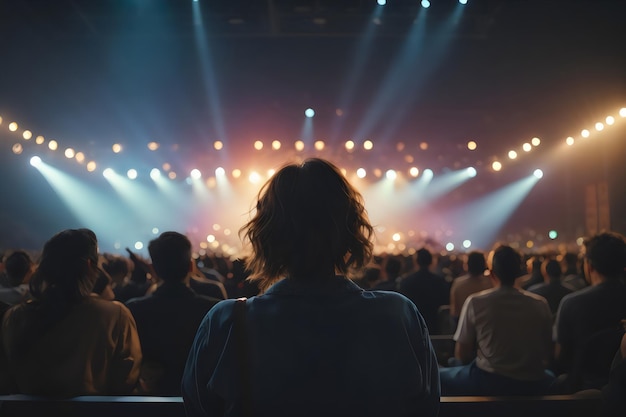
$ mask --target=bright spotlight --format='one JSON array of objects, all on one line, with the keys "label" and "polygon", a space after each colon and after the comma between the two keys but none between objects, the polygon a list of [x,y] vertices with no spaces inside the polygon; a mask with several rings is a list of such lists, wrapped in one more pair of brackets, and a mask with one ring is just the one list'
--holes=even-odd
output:
[{"label": "bright spotlight", "polygon": [[466,239],[466,240],[462,241],[464,242],[462,243],[464,248],[466,249],[470,248],[472,243],[471,241]]},{"label": "bright spotlight", "polygon": [[40,145],[44,143],[45,139],[43,136],[40,135],[36,137],[35,142],[36,144]]},{"label": "bright spotlight", "polygon": [[144,245],[141,241],[137,241],[136,243],[135,241],[134,247],[136,250],[140,250],[143,249]]},{"label": "bright spotlight", "polygon": [[138,175],[137,171],[134,169],[129,169],[127,172],[127,177],[132,180],[136,179]]},{"label": "bright spotlight", "polygon": [[468,167],[466,171],[468,176],[471,178],[472,178],[476,177],[477,173],[476,169],[473,167]]},{"label": "bright spotlight", "polygon": [[18,127],[18,124],[15,122],[11,122],[9,125],[9,130],[13,132],[17,131]]},{"label": "bright spotlight", "polygon": [[529,143],[524,143],[522,146],[523,151],[528,152],[530,152],[532,149],[532,145]]},{"label": "bright spotlight", "polygon": [[477,148],[477,144],[476,142],[472,140],[467,143],[467,148],[471,151],[476,150]]},{"label": "bright spotlight", "polygon": [[557,238],[558,236],[558,234],[556,230],[550,230],[548,234],[549,238],[553,240]]},{"label": "bright spotlight", "polygon": [[446,244],[446,250],[450,252],[454,250],[454,246],[455,247],[453,243],[450,242]]},{"label": "bright spotlight", "polygon": [[314,143],[315,150],[322,151],[324,149],[325,145],[325,143],[323,141],[319,140]]},{"label": "bright spotlight", "polygon": [[584,138],[589,138],[590,134],[590,131],[586,129],[583,129],[581,132],[581,136]]},{"label": "bright spotlight", "polygon": [[14,154],[20,154],[23,152],[23,148],[21,144],[19,143],[17,143],[13,145],[12,150]]},{"label": "bright spotlight", "polygon": [[71,148],[67,148],[64,153],[66,158],[70,159],[75,157],[75,151]]},{"label": "bright spotlight", "polygon": [[361,179],[366,177],[366,170],[363,168],[358,168],[356,172],[357,173],[357,177]]},{"label": "bright spotlight", "polygon": [[566,138],[566,143],[568,146],[572,146],[573,145],[575,141],[573,137],[569,136],[571,137]]},{"label": "bright spotlight", "polygon": [[349,140],[345,142],[345,146],[346,150],[350,151],[354,149],[355,145],[355,143],[351,140]]},{"label": "bright spotlight", "polygon": [[604,124],[600,122],[597,122],[595,125],[595,129],[598,131],[602,131],[604,128]]},{"label": "bright spotlight", "polygon": [[234,169],[232,172],[233,179],[234,178],[238,178],[240,177],[242,173],[240,169]]},{"label": "bright spotlight", "polygon": [[463,5],[466,5],[468,2],[468,0],[459,0],[459,3]]},{"label": "bright spotlight", "polygon": [[294,145],[296,150],[299,151],[303,151],[305,147],[305,145],[303,141],[299,140],[297,141],[296,141]]},{"label": "bright spotlight", "polygon": [[49,149],[54,151],[58,149],[58,144],[55,140],[51,140],[48,144],[48,147]]},{"label": "bright spotlight", "polygon": [[260,182],[261,180],[261,175],[256,172],[252,172],[249,176],[249,181],[254,184],[256,184]]},{"label": "bright spotlight", "polygon": [[219,150],[223,149],[223,142],[218,140],[219,141],[215,141],[213,145],[215,150]]},{"label": "bright spotlight", "polygon": [[536,137],[533,137],[531,141],[532,146],[536,146],[535,147],[539,146],[541,142],[540,138]]},{"label": "bright spotlight", "polygon": [[32,132],[28,130],[25,130],[22,135],[23,139],[26,140],[30,140],[32,137]]},{"label": "bright spotlight", "polygon": [[392,180],[396,179],[397,175],[396,171],[391,169],[386,171],[386,178],[390,180]]},{"label": "bright spotlight", "polygon": [[157,142],[153,141],[151,142],[149,142],[147,146],[149,150],[154,151],[156,151],[159,147],[160,146]]},{"label": "bright spotlight", "polygon": [[492,169],[497,172],[498,170],[499,172],[502,168],[502,164],[498,161],[494,161],[492,164]]},{"label": "bright spotlight", "polygon": [[116,143],[117,144],[112,145],[112,151],[115,153],[120,153],[122,150],[122,146],[120,144]]},{"label": "bright spotlight", "polygon": [[157,235],[159,233],[159,229],[156,227],[155,226],[152,230],[152,234],[155,235]]},{"label": "bright spotlight", "polygon": [[315,116],[315,111],[311,108],[307,108],[304,113],[307,118],[311,118]]},{"label": "bright spotlight", "polygon": [[113,169],[109,168],[106,168],[103,172],[103,176],[108,179],[110,179],[114,176],[114,172]]},{"label": "bright spotlight", "polygon": [[517,158],[517,156],[518,156],[516,151],[512,150],[508,152],[508,157],[513,160]]},{"label": "bright spotlight", "polygon": [[540,169],[536,169],[533,173],[534,176],[539,179],[543,177],[543,171]]},{"label": "bright spotlight", "polygon": [[381,6],[382,6],[386,5],[386,0],[377,0],[377,4]]},{"label": "bright spotlight", "polygon": [[196,180],[201,178],[202,174],[201,173],[198,169],[193,169],[190,173],[191,178]]},{"label": "bright spotlight", "polygon": [[392,240],[396,242],[400,241],[401,239],[401,234],[399,233],[394,233],[392,236]]},{"label": "bright spotlight", "polygon": [[609,125],[613,125],[615,121],[614,117],[612,116],[607,116],[605,120],[606,124]]},{"label": "bright spotlight", "polygon": [[222,167],[217,167],[215,171],[216,176],[224,176],[225,174],[225,169]]},{"label": "bright spotlight", "polygon": [[157,180],[159,177],[160,179],[161,174],[160,170],[157,168],[153,168],[150,173],[150,177],[154,180]]},{"label": "bright spotlight", "polygon": [[419,175],[419,169],[416,167],[411,167],[409,171],[410,175],[415,178],[416,177]]},{"label": "bright spotlight", "polygon": [[30,164],[35,167],[40,166],[42,162],[41,158],[38,156],[34,156],[30,158]]},{"label": "bright spotlight", "polygon": [[619,111],[620,118],[621,117],[623,118],[626,117],[626,108],[621,108]]},{"label": "bright spotlight", "polygon": [[422,7],[425,8],[429,8],[430,6],[431,5],[429,0],[422,0],[421,3]]},{"label": "bright spotlight", "polygon": [[428,179],[432,179],[434,175],[434,172],[430,169],[425,169],[423,172],[423,177],[424,177]]},{"label": "bright spotlight", "polygon": [[277,150],[279,150],[281,147],[281,142],[278,140],[274,140],[272,143],[272,149]]},{"label": "bright spotlight", "polygon": [[259,140],[256,140],[254,144],[254,148],[257,150],[262,150],[263,148],[263,142]]},{"label": "bright spotlight", "polygon": [[370,140],[366,140],[363,144],[363,146],[365,150],[369,150],[373,149],[373,142]]},{"label": "bright spotlight", "polygon": [[96,170],[97,166],[96,162],[94,161],[89,161],[86,166],[88,172],[92,172]]}]

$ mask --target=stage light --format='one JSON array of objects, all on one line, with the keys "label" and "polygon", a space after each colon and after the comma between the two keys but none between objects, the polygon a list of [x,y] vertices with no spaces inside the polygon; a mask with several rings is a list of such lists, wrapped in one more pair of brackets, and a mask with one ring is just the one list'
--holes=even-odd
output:
[{"label": "stage light", "polygon": [[420,149],[422,150],[426,150],[430,147],[429,146],[427,142],[421,142],[420,145]]},{"label": "stage light", "polygon": [[367,150],[371,150],[373,147],[373,142],[370,140],[366,140],[363,144],[364,149]]},{"label": "stage light", "polygon": [[19,143],[17,143],[13,145],[12,150],[14,154],[20,154],[23,152],[23,148],[21,144]]},{"label": "stage light", "polygon": [[396,149],[398,152],[402,152],[405,148],[405,144],[402,142],[398,142],[396,145]]},{"label": "stage light", "polygon": [[215,171],[215,175],[218,176],[222,177],[225,176],[225,169],[222,167],[217,167]]},{"label": "stage light", "polygon": [[172,171],[168,173],[168,178],[172,180],[176,179],[177,178],[177,174],[174,172]]},{"label": "stage light", "polygon": [[240,169],[234,169],[232,172],[233,179],[234,178],[238,178],[240,177],[242,173]]},{"label": "stage light", "polygon": [[422,0],[421,3],[422,7],[425,8],[429,8],[431,4],[429,0]]},{"label": "stage light", "polygon": [[219,141],[215,141],[213,145],[215,150],[219,150],[223,149],[223,142],[218,140]]},{"label": "stage light", "polygon": [[155,226],[152,230],[152,234],[154,235],[158,235],[159,231],[160,230],[156,227]]},{"label": "stage light", "polygon": [[311,108],[307,108],[304,113],[307,118],[311,118],[315,116],[315,111]]},{"label": "stage light", "polygon": [[42,162],[41,158],[38,156],[34,156],[30,158],[30,164],[35,167],[40,166]]},{"label": "stage light", "polygon": [[409,163],[410,164],[414,162],[414,157],[411,155],[405,155],[404,159],[406,163]]},{"label": "stage light", "polygon": [[626,117],[626,108],[621,108],[619,111],[620,118],[621,117],[623,118]]},{"label": "stage light", "polygon": [[140,250],[143,249],[144,245],[141,241],[137,241],[136,243],[135,241],[134,247],[136,250]]},{"label": "stage light", "polygon": [[65,157],[69,159],[74,158],[75,154],[75,151],[71,148],[67,148],[64,153]]},{"label": "stage light", "polygon": [[113,169],[109,168],[106,168],[103,172],[103,176],[108,179],[110,179],[114,176],[114,172]]},{"label": "stage light", "polygon": [[58,149],[58,144],[55,140],[51,140],[48,144],[48,147],[49,149],[54,151]]},{"label": "stage light", "polygon": [[533,247],[534,247],[534,242],[532,240],[528,240],[526,243],[526,247],[529,249]]},{"label": "stage light", "polygon": [[512,150],[508,152],[508,155],[509,159],[513,160],[517,158],[517,152],[513,150]]},{"label": "stage light", "polygon": [[572,146],[573,145],[575,141],[573,137],[569,136],[571,137],[566,138],[566,143],[568,146]]},{"label": "stage light", "polygon": [[446,250],[450,252],[454,250],[454,246],[455,247],[453,243],[449,242],[446,245]]},{"label": "stage light", "polygon": [[263,142],[259,140],[258,140],[254,142],[254,148],[259,151],[263,149]]},{"label": "stage light", "polygon": [[556,230],[550,230],[548,234],[548,237],[553,240],[557,238],[558,236],[558,234]]},{"label": "stage light", "polygon": [[319,140],[314,143],[315,150],[322,151],[324,149],[325,145],[325,143],[323,141]]},{"label": "stage light", "polygon": [[13,132],[15,132],[18,128],[18,124],[15,122],[11,122],[9,125],[9,130]]},{"label": "stage light", "polygon": [[81,152],[77,152],[75,156],[75,158],[77,162],[82,164],[83,163],[85,159],[85,155]]},{"label": "stage light", "polygon": [[590,136],[590,131],[586,129],[583,129],[581,132],[581,136],[584,138],[589,138]]},{"label": "stage light", "polygon": [[415,178],[416,177],[419,175],[419,169],[416,167],[411,167],[409,171],[410,175]]},{"label": "stage light", "polygon": [[249,176],[249,180],[252,184],[256,184],[260,182],[261,180],[261,176],[256,172],[252,172]]},{"label": "stage light", "polygon": [[163,164],[162,167],[164,171],[170,171],[171,169],[171,165],[167,162]]},{"label": "stage light", "polygon": [[492,169],[497,172],[498,170],[499,172],[502,168],[502,164],[498,161],[494,161],[492,164]]},{"label": "stage light", "polygon": [[150,173],[150,177],[154,180],[156,181],[159,177],[160,179],[161,174],[160,170],[157,168],[153,168]]},{"label": "stage light", "polygon": [[207,239],[206,237],[207,242],[211,243],[215,241],[215,236],[211,234],[207,235]]},{"label": "stage light", "polygon": [[613,125],[615,121],[614,117],[612,116],[607,116],[605,120],[606,124],[609,125]]},{"label": "stage light", "polygon": [[528,152],[530,152],[532,149],[532,145],[529,143],[524,143],[522,146],[523,151]]},{"label": "stage light", "polygon": [[472,242],[469,240],[464,240],[463,243],[462,242],[464,248],[467,249],[471,247]]},{"label": "stage light", "polygon": [[355,143],[351,140],[349,140],[345,142],[345,146],[346,150],[350,151],[354,149],[355,145]]},{"label": "stage light", "polygon": [[122,146],[120,144],[116,143],[117,144],[112,145],[112,151],[115,153],[120,153],[122,150]]},{"label": "stage light", "polygon": [[96,170],[97,166],[96,162],[94,161],[89,161],[86,166],[88,172],[93,172]]},{"label": "stage light", "polygon": [[153,142],[149,142],[147,146],[149,150],[154,151],[156,151],[158,149],[160,145],[156,142],[152,141]]},{"label": "stage light", "polygon": [[40,145],[44,143],[45,142],[45,138],[42,136],[40,135],[36,137],[35,142],[36,144]]},{"label": "stage light", "polygon": [[356,172],[358,178],[365,178],[367,174],[365,169],[363,168],[358,168]]},{"label": "stage light", "polygon": [[532,146],[536,146],[535,147],[539,146],[541,142],[540,138],[536,137],[533,137],[531,141]]},{"label": "stage light", "polygon": [[267,177],[270,178],[275,174],[275,169],[269,169],[267,172]]},{"label": "stage light", "polygon": [[278,140],[274,140],[272,143],[272,149],[277,150],[279,150],[281,147],[281,142]]},{"label": "stage light", "polygon": [[423,172],[423,177],[425,177],[427,179],[432,179],[434,176],[434,172],[430,169],[425,169]]},{"label": "stage light", "polygon": [[132,180],[136,179],[138,175],[138,174],[137,170],[133,169],[129,169],[127,172],[127,177]]},{"label": "stage light", "polygon": [[382,175],[382,170],[378,168],[375,168],[373,172],[375,177],[378,178],[380,178]]},{"label": "stage light", "polygon": [[381,6],[382,6],[386,5],[386,0],[377,0],[377,4]]},{"label": "stage light", "polygon": [[299,151],[303,151],[305,147],[304,142],[300,140],[297,140],[294,145],[296,150]]},{"label": "stage light", "polygon": [[534,176],[539,179],[543,177],[543,171],[540,169],[536,169],[533,173]]},{"label": "stage light", "polygon": [[468,176],[471,178],[472,178],[476,177],[477,173],[477,170],[473,167],[468,167],[466,171]]},{"label": "stage light", "polygon": [[387,170],[385,176],[386,174],[386,178],[390,180],[393,180],[397,178],[397,173],[395,170],[389,169],[391,170]]},{"label": "stage light", "polygon": [[469,141],[467,144],[467,148],[471,151],[476,150],[477,148],[477,143],[474,141]]},{"label": "stage light", "polygon": [[468,2],[468,0],[459,0],[459,3],[463,5],[466,5]]},{"label": "stage light", "polygon": [[190,173],[190,177],[193,179],[200,179],[202,175],[199,169],[192,169]]},{"label": "stage light", "polygon": [[401,239],[401,234],[399,233],[394,233],[392,236],[392,240],[396,242],[400,241]]},{"label": "stage light", "polygon": [[32,137],[32,132],[28,130],[25,130],[22,135],[23,139],[26,140],[30,140]]},{"label": "stage light", "polygon": [[600,122],[597,122],[595,125],[595,129],[598,131],[602,131],[604,128],[604,124]]}]

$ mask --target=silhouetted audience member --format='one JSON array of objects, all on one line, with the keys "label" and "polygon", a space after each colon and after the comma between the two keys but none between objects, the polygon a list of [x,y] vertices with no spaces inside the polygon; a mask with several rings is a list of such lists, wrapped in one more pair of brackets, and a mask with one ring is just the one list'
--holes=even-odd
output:
[{"label": "silhouetted audience member", "polygon": [[0,301],[10,305],[14,305],[27,300],[29,297],[29,281],[35,269],[35,266],[30,256],[26,251],[18,250],[11,253],[4,259],[4,263],[7,283],[7,288],[0,288]]},{"label": "silhouetted audience member", "polygon": [[114,291],[118,291],[126,284],[130,274],[130,260],[126,257],[111,255],[105,255],[105,260],[102,264],[102,269],[109,274],[112,280],[112,287]]},{"label": "silhouetted audience member", "polygon": [[555,316],[562,298],[571,293],[573,291],[561,284],[561,277],[562,273],[561,269],[561,265],[557,260],[551,259],[546,259],[543,263],[541,269],[545,282],[533,285],[527,290],[543,297],[548,301],[553,317]]},{"label": "silhouetted audience member", "polygon": [[400,281],[398,286],[399,292],[403,294],[411,300],[417,307],[423,316],[429,330],[430,334],[440,334],[438,313],[441,306],[449,304],[450,288],[449,284],[441,277],[431,272],[430,268],[433,262],[433,257],[430,251],[425,248],[421,248],[416,253],[416,261],[418,266],[418,270],[406,276]]},{"label": "silhouetted audience member", "polygon": [[[242,229],[254,252],[248,260],[249,268],[265,292],[246,301],[224,300],[211,310],[201,324],[189,356],[183,380],[183,397],[188,417],[216,415],[242,415],[251,410],[262,416],[405,416],[409,415],[436,416],[439,408],[439,387],[437,363],[424,322],[414,304],[398,293],[383,291],[365,291],[344,276],[351,267],[360,268],[370,259],[373,244],[370,240],[373,230],[367,219],[361,196],[334,165],[320,159],[308,159],[304,163],[284,166],[262,187],[253,219]],[[235,314],[243,306],[245,315]]]},{"label": "silhouetted audience member", "polygon": [[192,271],[191,271],[189,284],[192,289],[199,294],[221,300],[228,298],[228,296],[224,285],[219,280],[208,278],[199,270],[195,262],[194,262]]},{"label": "silhouetted audience member", "polygon": [[111,301],[115,300],[115,296],[112,285],[112,279],[110,275],[102,268],[98,268],[97,277],[92,290],[92,294],[96,295],[106,300]]},{"label": "silhouetted audience member", "polygon": [[124,305],[90,296],[96,276],[98,260],[96,235],[89,229],[63,230],[54,236],[45,244],[38,268],[30,282],[32,301],[15,306],[6,313],[3,322],[3,342],[9,366],[9,375],[18,393],[68,397],[82,395],[117,395],[130,394],[136,386],[141,362],[141,348],[133,317]]},{"label": "silhouetted audience member", "polygon": [[477,251],[472,251],[467,255],[466,266],[467,274],[459,277],[453,281],[450,292],[450,315],[453,320],[457,322],[464,303],[469,295],[494,287],[490,278],[484,274],[487,267],[484,253]]},{"label": "silhouetted audience member", "polygon": [[[591,358],[580,358],[587,341],[599,332],[621,328],[621,320],[626,318],[626,287],[622,280],[626,259],[626,242],[621,234],[610,232],[605,232],[593,236],[584,242],[584,266],[585,276],[591,286],[572,293],[562,299],[557,313],[555,326],[556,330],[556,359],[560,371],[568,373],[574,371],[575,364],[591,360]],[[608,354],[601,351],[602,346],[596,346],[596,356]]]},{"label": "silhouetted audience member", "polygon": [[584,277],[583,264],[583,257],[573,253],[569,253],[564,254],[561,260],[563,273],[562,284],[573,291],[576,291],[585,288],[589,285]]},{"label": "silhouetted audience member", "polygon": [[154,282],[148,277],[152,274],[151,266],[147,261],[137,256],[137,255],[127,248],[132,265],[129,280],[122,286],[117,286],[114,288],[115,300],[124,303],[133,298],[145,296]]},{"label": "silhouetted audience member", "polygon": [[520,277],[517,280],[518,285],[522,288],[526,290],[532,286],[544,282],[544,279],[542,274],[541,267],[543,261],[541,256],[537,255],[531,257],[526,261],[527,269],[527,274]]},{"label": "silhouetted audience member", "polygon": [[613,360],[609,376],[609,382],[602,390],[602,396],[603,400],[600,415],[602,417],[622,417],[626,415],[626,333],[621,338],[620,346]]},{"label": "silhouetted audience member", "polygon": [[232,274],[228,276],[225,283],[225,287],[229,298],[239,298],[244,297],[248,298],[259,294],[260,290],[257,281],[247,279],[249,276],[249,272],[245,265],[245,260],[241,259],[235,259],[232,263]]},{"label": "silhouetted audience member", "polygon": [[494,288],[470,295],[464,304],[455,336],[455,357],[466,365],[440,369],[442,395],[538,395],[548,393],[555,377],[545,370],[551,356],[552,346],[552,319],[548,304],[544,298],[515,287],[515,280],[520,275],[521,255],[509,246],[501,245],[490,254],[491,272]]},{"label": "silhouetted audience member", "polygon": [[402,262],[399,258],[395,256],[390,255],[385,257],[382,263],[383,267],[381,276],[379,280],[375,285],[370,288],[373,290],[397,291],[397,286],[396,281],[401,274],[402,270]]},{"label": "silhouetted audience member", "polygon": [[152,266],[161,283],[151,295],[129,300],[127,305],[135,318],[143,352],[144,364],[142,368],[142,388],[144,394],[174,396],[181,396],[180,385],[187,356],[194,339],[198,327],[205,315],[219,300],[196,294],[189,286],[190,277],[194,264],[191,255],[191,243],[187,237],[179,233],[170,231],[162,233],[158,238],[151,241],[148,248],[152,261]]}]

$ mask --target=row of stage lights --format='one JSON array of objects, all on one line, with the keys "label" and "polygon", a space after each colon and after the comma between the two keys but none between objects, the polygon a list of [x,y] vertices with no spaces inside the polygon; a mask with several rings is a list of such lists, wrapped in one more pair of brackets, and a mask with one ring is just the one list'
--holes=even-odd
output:
[{"label": "row of stage lights", "polygon": [[[423,8],[429,8],[431,5],[431,1],[429,0],[420,0],[420,3]],[[385,6],[387,4],[387,0],[376,0],[377,4],[381,6]],[[460,4],[465,5],[468,3],[468,0],[458,0],[459,5]]]},{"label": "row of stage lights", "polygon": [[[516,160],[522,153],[528,153],[541,144],[541,138],[535,137],[531,141],[523,143],[520,150],[511,149],[504,158],[492,160],[490,167],[496,172],[503,170],[505,160]],[[590,138],[594,133],[598,133],[615,124],[617,120],[614,116],[609,115],[601,122],[595,123],[594,128],[581,130],[579,137],[569,136],[564,140],[568,146],[573,146],[578,140]],[[88,160],[83,152],[67,147],[64,151],[65,157],[85,165],[88,172],[95,172],[99,164],[94,160]],[[174,180],[178,176],[169,163],[164,163],[162,169],[166,172],[169,179]],[[358,149],[357,145],[354,140],[349,140],[344,143],[345,150],[350,153]],[[313,148],[317,151],[323,151],[326,147],[325,141],[318,140],[313,143]],[[257,151],[261,151],[267,146],[262,140],[255,140],[252,147]],[[55,140],[49,140],[46,147],[53,151],[57,151],[61,145]],[[30,141],[34,135],[30,130],[22,130],[21,134],[23,141]],[[408,177],[416,178],[420,173],[419,169],[414,166],[407,170]],[[365,140],[361,145],[364,151],[371,151],[374,147],[373,141]],[[20,154],[25,150],[20,142],[13,144],[12,151],[16,154]],[[249,176],[249,180],[254,183],[259,182],[263,177],[259,174],[253,171]],[[278,151],[283,147],[282,142],[275,140],[270,143],[271,150]],[[306,148],[304,141],[299,140],[294,143],[295,150],[301,152]],[[387,170],[384,174],[388,179],[395,179],[400,172],[393,170]],[[46,141],[43,135],[37,135],[33,141],[38,145],[45,145]],[[213,143],[213,148],[218,151],[224,149],[225,143],[218,140]],[[124,150],[121,144],[117,143],[112,146],[112,151],[118,155]],[[474,152],[478,147],[477,142],[472,140],[467,143],[467,149]],[[197,168],[190,172],[191,179],[198,179],[203,176]],[[10,122],[7,129],[11,132],[17,132],[19,128],[17,122]],[[357,177],[364,178],[368,175],[365,168],[360,168],[356,170]],[[137,178],[139,174],[135,169],[127,170],[127,176],[131,179]],[[240,178],[244,173],[239,169],[235,169],[231,171],[232,178]],[[159,143],[152,141],[147,146],[149,150],[156,151],[160,147]],[[375,177],[380,179],[383,175],[383,170],[375,168],[372,172]],[[155,168],[149,174],[154,179],[161,175],[160,169]],[[227,173],[224,168],[220,167],[215,170],[216,176],[223,176]],[[626,106],[618,111],[619,118],[626,118]],[[418,147],[424,151],[428,149],[428,142],[421,142]],[[476,175],[476,168],[470,167],[467,174],[471,177]],[[405,155],[405,162],[413,164],[414,158],[410,155]],[[398,143],[396,147],[397,151],[404,151],[405,147],[404,143]],[[423,174],[432,175],[432,170],[424,169]],[[106,175],[111,173],[108,168],[102,171]],[[37,163],[37,157],[30,162]],[[0,126],[4,121],[0,116]],[[345,168],[343,174],[347,174]],[[270,170],[270,175],[274,173]]]}]

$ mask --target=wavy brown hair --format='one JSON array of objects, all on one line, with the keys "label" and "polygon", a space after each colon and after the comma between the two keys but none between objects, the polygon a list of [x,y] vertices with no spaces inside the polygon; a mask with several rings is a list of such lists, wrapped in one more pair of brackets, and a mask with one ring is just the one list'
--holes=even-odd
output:
[{"label": "wavy brown hair", "polygon": [[348,274],[352,268],[360,268],[371,259],[373,245],[371,241],[373,229],[369,222],[361,194],[350,184],[336,166],[324,159],[310,158],[299,164],[289,164],[282,167],[260,190],[254,216],[240,231],[251,245],[253,254],[247,259],[246,264],[251,273],[250,279],[259,281],[261,288],[266,288],[278,279],[287,276],[297,279],[314,279],[338,273]]}]

